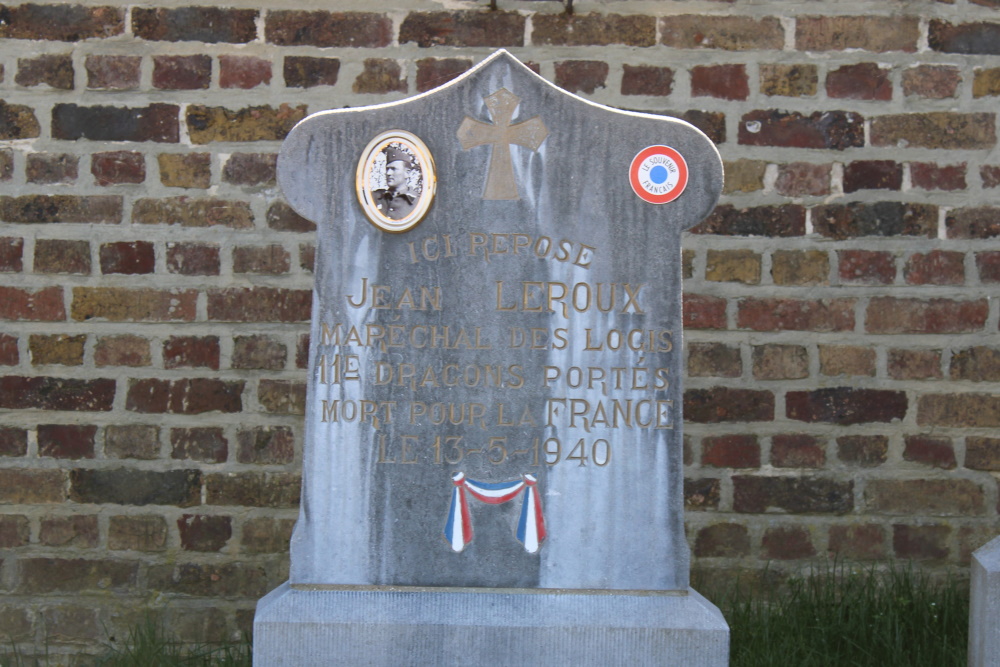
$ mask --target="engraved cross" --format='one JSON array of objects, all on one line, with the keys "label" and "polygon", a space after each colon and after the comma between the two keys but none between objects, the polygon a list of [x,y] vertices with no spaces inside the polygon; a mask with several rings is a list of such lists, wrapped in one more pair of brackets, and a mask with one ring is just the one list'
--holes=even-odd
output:
[{"label": "engraved cross", "polygon": [[485,123],[466,116],[456,132],[464,150],[491,143],[492,150],[483,200],[515,200],[520,198],[513,170],[510,144],[516,144],[536,151],[548,135],[548,130],[538,116],[513,125],[511,121],[520,99],[504,87],[484,98],[493,123]]}]

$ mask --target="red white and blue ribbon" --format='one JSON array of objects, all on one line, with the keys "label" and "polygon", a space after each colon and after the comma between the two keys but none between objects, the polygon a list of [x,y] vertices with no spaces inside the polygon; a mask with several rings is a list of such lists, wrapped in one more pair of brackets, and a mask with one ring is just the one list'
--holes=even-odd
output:
[{"label": "red white and blue ribbon", "polygon": [[466,477],[464,473],[459,472],[452,477],[454,487],[448,517],[443,534],[454,552],[462,552],[473,540],[473,531],[466,492],[482,502],[493,505],[503,504],[522,494],[522,508],[516,532],[516,536],[528,553],[536,553],[546,536],[544,518],[536,478],[526,473],[519,479],[506,482],[492,483],[476,481]]}]

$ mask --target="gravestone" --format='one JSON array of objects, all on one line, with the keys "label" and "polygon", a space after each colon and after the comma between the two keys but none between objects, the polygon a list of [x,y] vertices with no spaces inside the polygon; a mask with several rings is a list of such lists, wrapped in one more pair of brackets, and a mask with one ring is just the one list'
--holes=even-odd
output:
[{"label": "gravestone", "polygon": [[654,664],[721,665],[728,662],[728,628],[717,609],[689,587],[689,554],[683,527],[681,232],[709,215],[722,188],[721,160],[704,134],[681,120],[618,111],[582,100],[551,85],[502,50],[446,86],[399,103],[318,113],[302,121],[287,137],[278,160],[279,181],[291,206],[318,226],[301,512],[292,538],[290,580],[260,601],[254,622],[256,664]]},{"label": "gravestone", "polygon": [[1000,665],[1000,538],[996,538],[972,553],[970,592],[970,606],[968,656],[968,666],[973,667],[986,667]]}]

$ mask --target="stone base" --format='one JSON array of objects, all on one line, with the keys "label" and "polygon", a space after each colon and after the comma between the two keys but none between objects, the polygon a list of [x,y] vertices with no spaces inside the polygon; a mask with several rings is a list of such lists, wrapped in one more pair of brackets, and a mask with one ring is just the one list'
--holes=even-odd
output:
[{"label": "stone base", "polygon": [[285,583],[259,601],[254,622],[254,666],[267,667],[274,665],[460,665],[464,667],[508,665],[564,665],[572,667],[622,665],[673,665],[699,667],[728,666],[729,628],[718,608],[693,590],[685,592],[638,592],[561,590],[364,587],[334,587],[302,590]]},{"label": "stone base", "polygon": [[971,667],[986,667],[1000,664],[1000,538],[996,538],[972,553],[968,657],[967,664]]}]

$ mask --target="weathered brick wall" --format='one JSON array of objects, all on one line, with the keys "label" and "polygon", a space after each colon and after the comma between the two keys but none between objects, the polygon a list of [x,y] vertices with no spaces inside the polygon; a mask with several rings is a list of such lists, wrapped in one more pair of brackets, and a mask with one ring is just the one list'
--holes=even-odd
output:
[{"label": "weathered brick wall", "polygon": [[284,205],[274,182],[275,154],[286,131],[310,111],[394,100],[435,87],[503,45],[556,84],[598,102],[684,117],[717,141],[727,166],[726,194],[713,216],[685,239],[687,376],[688,523],[697,568],[716,570],[792,567],[830,552],[861,559],[911,558],[937,569],[962,569],[973,549],[999,531],[996,471],[1000,471],[1000,350],[997,288],[1000,283],[1000,167],[995,106],[1000,99],[1000,0],[782,2],[657,0],[575,2],[573,17],[559,3],[501,0],[498,13],[479,2],[338,3],[337,12],[310,0],[293,10],[270,0],[249,6],[26,5],[0,8],[0,635],[70,653],[108,631],[119,634],[144,605],[165,606],[177,632],[192,640],[231,637],[249,628],[255,601],[287,575],[287,540],[297,511],[314,228]]}]

